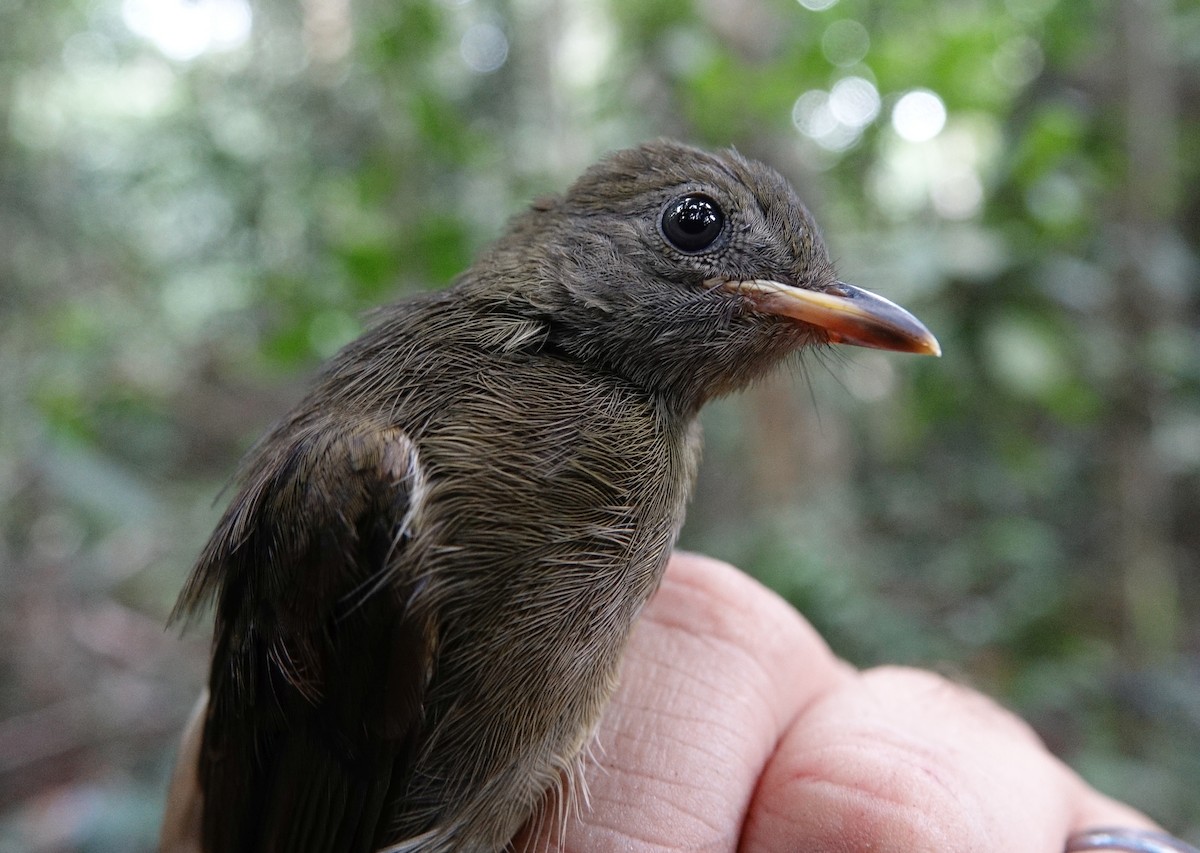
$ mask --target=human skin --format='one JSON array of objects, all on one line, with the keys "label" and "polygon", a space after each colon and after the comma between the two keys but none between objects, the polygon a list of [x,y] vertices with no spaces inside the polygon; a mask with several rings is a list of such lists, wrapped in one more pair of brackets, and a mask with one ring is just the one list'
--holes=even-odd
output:
[{"label": "human skin", "polygon": [[661,588],[645,610],[625,655],[620,687],[603,718],[587,776],[590,807],[577,810],[560,836],[550,819],[526,831],[517,848],[577,851],[873,851],[1013,851],[1061,853],[1069,833],[1096,826],[1155,827],[1144,815],[1095,791],[1048,751],[1026,723],[985,696],[927,671],[890,666],[860,671],[838,659],[812,627],[783,600],[731,566],[703,557],[680,553],[674,556]]}]

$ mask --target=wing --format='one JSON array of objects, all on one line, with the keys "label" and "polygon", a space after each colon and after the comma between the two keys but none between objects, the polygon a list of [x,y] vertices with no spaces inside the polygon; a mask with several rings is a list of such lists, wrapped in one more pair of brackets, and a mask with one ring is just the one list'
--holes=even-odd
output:
[{"label": "wing", "polygon": [[215,599],[216,615],[209,703],[197,773],[203,797],[203,844],[207,853],[316,853],[372,851],[382,843],[395,800],[404,786],[420,729],[423,697],[431,673],[435,641],[433,622],[417,603],[412,535],[420,523],[424,482],[416,446],[399,430],[339,429],[328,423],[281,428],[258,450],[238,494],[206,547],[176,607],[184,615]]}]

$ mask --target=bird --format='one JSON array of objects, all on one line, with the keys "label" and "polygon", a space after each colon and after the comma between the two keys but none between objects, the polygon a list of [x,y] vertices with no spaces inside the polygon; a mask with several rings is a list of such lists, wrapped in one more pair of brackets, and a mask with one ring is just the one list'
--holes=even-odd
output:
[{"label": "bird", "polygon": [[501,850],[557,789],[568,801],[582,785],[581,767],[637,615],[659,584],[679,532],[700,458],[699,412],[706,402],[745,387],[797,353],[838,343],[938,356],[937,339],[912,314],[880,296],[839,280],[813,216],[780,173],[731,149],[711,152],[659,139],[604,156],[560,195],[536,200],[445,290],[408,297],[377,311],[366,332],[331,358],[302,400],[249,451],[238,474],[236,491],[185,583],[171,619],[185,623],[212,608],[214,626],[207,700],[198,717],[194,767],[181,769],[205,853],[345,853]]}]

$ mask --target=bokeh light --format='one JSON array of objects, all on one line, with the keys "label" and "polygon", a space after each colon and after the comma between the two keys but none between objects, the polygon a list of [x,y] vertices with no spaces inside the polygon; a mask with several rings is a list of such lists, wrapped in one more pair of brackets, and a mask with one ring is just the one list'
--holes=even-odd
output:
[{"label": "bokeh light", "polygon": [[131,31],[153,43],[158,50],[170,59],[187,62],[209,51],[233,49],[245,43],[249,36],[252,24],[252,12],[246,0],[125,0],[122,4],[122,19]]},{"label": "bokeh light", "polygon": [[801,95],[794,103],[792,115],[793,123],[800,132],[828,151],[841,151],[855,144],[860,138],[864,129],[878,116],[882,104],[879,93],[872,81],[856,76],[850,76],[837,81],[830,91],[811,90]]},{"label": "bokeh light", "polygon": [[839,122],[853,128],[863,128],[876,118],[880,109],[880,96],[873,83],[861,77],[852,76],[841,79],[831,89],[829,100],[829,110]]},{"label": "bokeh light", "polygon": [[822,53],[831,64],[841,67],[850,67],[860,62],[865,58],[870,46],[870,37],[865,27],[857,21],[849,19],[843,19],[830,24],[823,33],[821,41]]},{"label": "bokeh light", "polygon": [[947,113],[944,103],[937,94],[926,89],[915,89],[902,96],[895,105],[892,112],[892,126],[898,135],[909,142],[920,142],[932,139],[942,131],[946,123]]},{"label": "bokeh light", "polygon": [[465,64],[472,70],[479,73],[491,73],[502,67],[507,59],[509,47],[508,39],[498,25],[488,22],[479,22],[468,27],[460,40],[460,54]]}]

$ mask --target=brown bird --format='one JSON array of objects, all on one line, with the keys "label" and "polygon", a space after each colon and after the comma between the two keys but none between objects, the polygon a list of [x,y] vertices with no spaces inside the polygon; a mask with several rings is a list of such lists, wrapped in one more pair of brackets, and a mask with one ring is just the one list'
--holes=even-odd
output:
[{"label": "brown bird", "polygon": [[181,768],[176,791],[197,790],[203,848],[210,853],[496,850],[504,847],[555,785],[569,788],[609,694],[631,625],[659,581],[682,522],[699,455],[698,411],[706,401],[742,387],[803,347],[835,342],[937,355],[938,342],[914,317],[886,300],[838,281],[814,221],[782,176],[731,151],[710,154],[667,141],[614,153],[587,171],[562,197],[537,202],[447,291],[406,299],[380,311],[372,328],[332,359],[309,394],[248,454],[237,493],[197,562],[172,618],[184,618],[215,602],[215,632],[208,702],[195,767]]}]

